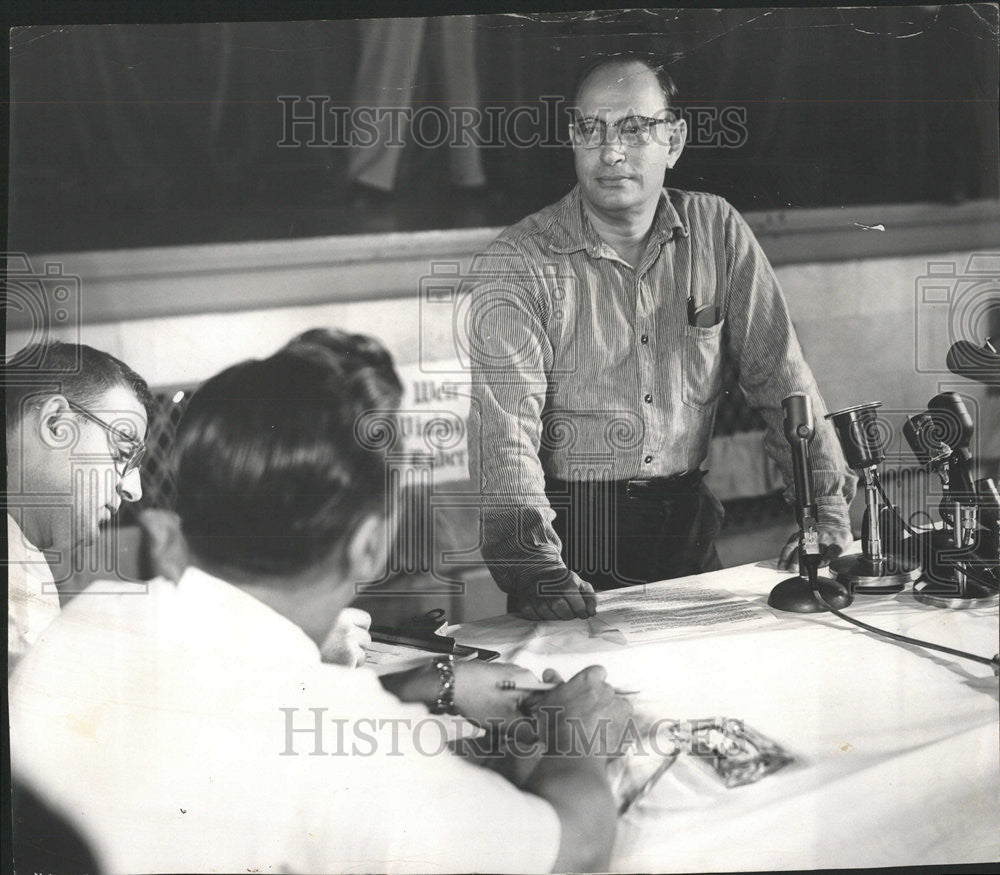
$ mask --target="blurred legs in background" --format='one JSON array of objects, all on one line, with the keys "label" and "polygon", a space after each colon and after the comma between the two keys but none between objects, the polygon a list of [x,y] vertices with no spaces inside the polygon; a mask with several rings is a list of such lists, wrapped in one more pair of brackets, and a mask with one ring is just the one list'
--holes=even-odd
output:
[{"label": "blurred legs in background", "polygon": [[[366,108],[372,115],[377,135],[370,145],[352,145],[348,171],[349,181],[385,192],[392,192],[395,185],[404,142],[410,132],[408,123],[420,59],[428,28],[435,32],[440,50],[430,60],[440,72],[442,109],[448,114],[449,124],[455,117],[453,110],[476,109],[480,103],[476,69],[473,22],[470,16],[451,16],[436,19],[414,18],[392,18],[360,21],[362,40],[359,66],[355,83],[352,109]],[[481,188],[486,181],[478,146],[467,136],[461,144],[453,144],[449,135],[447,146],[451,183],[462,188]]]}]

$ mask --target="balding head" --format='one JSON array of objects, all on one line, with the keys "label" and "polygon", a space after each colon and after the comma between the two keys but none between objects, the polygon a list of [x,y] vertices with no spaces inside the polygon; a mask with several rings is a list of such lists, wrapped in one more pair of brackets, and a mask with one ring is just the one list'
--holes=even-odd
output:
[{"label": "balding head", "polygon": [[596,78],[602,80],[606,78],[624,81],[635,76],[644,77],[643,70],[654,76],[658,88],[666,106],[672,107],[678,95],[678,90],[673,80],[662,66],[640,56],[624,54],[597,58],[592,60],[586,65],[577,78],[573,96],[573,106],[578,108],[583,88],[591,83],[591,79]]}]

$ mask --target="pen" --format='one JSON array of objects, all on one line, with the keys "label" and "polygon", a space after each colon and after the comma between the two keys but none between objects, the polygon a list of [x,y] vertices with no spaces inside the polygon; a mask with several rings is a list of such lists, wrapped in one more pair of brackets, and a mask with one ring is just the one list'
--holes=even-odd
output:
[{"label": "pen", "polygon": [[[524,692],[546,692],[556,688],[560,684],[552,683],[542,683],[526,685],[521,685],[512,680],[507,679],[498,681],[496,685],[499,689]],[[639,691],[615,689],[615,694],[620,696],[637,695]]]},{"label": "pen", "polygon": [[705,328],[712,327],[720,322],[720,308],[718,300],[718,292],[716,292],[715,303],[710,305],[697,306],[694,296],[688,297],[688,324],[693,327],[701,327]]},{"label": "pen", "polygon": [[648,793],[653,786],[674,763],[678,757],[678,753],[674,753],[662,759],[663,760],[652,774],[639,788],[629,795],[624,798],[618,812],[621,815],[625,814],[632,806],[636,802]]}]

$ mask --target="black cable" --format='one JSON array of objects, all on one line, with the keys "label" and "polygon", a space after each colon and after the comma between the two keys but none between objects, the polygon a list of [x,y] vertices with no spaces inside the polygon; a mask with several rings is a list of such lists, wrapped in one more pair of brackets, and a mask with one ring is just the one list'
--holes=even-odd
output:
[{"label": "black cable", "polygon": [[928,511],[924,510],[915,510],[910,514],[908,522],[912,525],[914,525],[913,521],[915,517],[921,516],[926,517],[927,524],[934,527],[934,519]]},{"label": "black cable", "polygon": [[810,563],[807,566],[808,578],[815,598],[833,614],[845,621],[871,632],[894,640],[945,653],[989,666],[993,669],[995,675],[1000,676],[1000,653],[991,658],[983,657],[963,651],[939,645],[880,629],[846,615],[828,603],[823,597],[818,586],[818,568]]},{"label": "black cable", "polygon": [[977,570],[967,567],[964,570],[965,575],[970,578],[976,583],[989,589],[996,590],[1000,590],[1000,581],[990,579],[990,578],[981,574]]},{"label": "black cable", "polygon": [[[896,507],[889,499],[881,483],[881,480],[876,469],[872,475],[873,482],[882,498],[885,503],[890,509],[899,521],[911,536],[916,537],[919,535],[902,516]],[[927,513],[922,510],[921,513]]]},{"label": "black cable", "polygon": [[974,582],[989,589],[996,590],[1000,589],[1000,581],[994,580],[987,576],[980,573],[976,568],[966,565],[962,570],[966,577],[971,579]]}]

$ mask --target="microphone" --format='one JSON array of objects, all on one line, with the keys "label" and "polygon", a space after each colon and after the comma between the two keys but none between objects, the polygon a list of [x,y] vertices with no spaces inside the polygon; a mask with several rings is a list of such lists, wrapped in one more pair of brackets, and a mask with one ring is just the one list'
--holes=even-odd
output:
[{"label": "microphone", "polygon": [[[882,406],[882,402],[869,402],[827,414],[826,418],[833,424],[849,467],[859,472],[864,487],[865,509],[862,524],[862,554],[836,557],[830,563],[830,574],[855,594],[878,594],[898,592],[921,575],[919,562],[907,557],[890,557],[889,542],[899,542],[900,536],[895,533],[895,520],[890,516],[886,527],[880,518],[883,511],[892,514],[894,509],[890,505],[880,508],[878,465],[886,458],[876,410]],[[891,536],[883,540],[883,531]]]},{"label": "microphone", "polygon": [[970,574],[976,565],[975,548],[978,536],[980,504],[991,509],[993,488],[988,484],[979,485],[974,479],[972,454],[969,448],[976,427],[962,398],[957,392],[942,392],[928,402],[927,410],[906,420],[903,434],[921,465],[927,472],[937,472],[944,492],[938,511],[946,526],[916,535],[924,566],[924,577],[914,588],[914,598],[932,606],[950,608],[978,607],[997,603],[997,594]]},{"label": "microphone", "polygon": [[948,461],[949,473],[949,492],[967,503],[974,503],[975,491],[972,474],[972,454],[969,448],[975,428],[974,423],[962,397],[957,392],[944,392],[933,397],[928,403],[928,410],[936,419],[939,429],[943,430],[952,447],[952,453]]},{"label": "microphone", "polygon": [[812,494],[811,471],[809,452],[809,445],[816,434],[810,397],[803,394],[793,394],[782,400],[784,435],[791,447],[797,518],[801,528],[812,527],[808,534],[815,532],[815,520],[816,510]]},{"label": "microphone", "polygon": [[982,514],[981,521],[988,529],[1000,529],[1000,490],[993,478],[984,478],[974,481]]},{"label": "microphone", "polygon": [[926,471],[938,473],[951,499],[957,499],[969,504],[974,503],[975,489],[972,478],[972,455],[969,448],[975,427],[964,401],[958,393],[949,391],[936,395],[930,400],[926,411],[906,419],[903,429],[903,434],[914,454]]},{"label": "microphone", "polygon": [[952,345],[947,354],[946,365],[953,374],[989,385],[1000,386],[1000,336],[994,336],[987,339],[983,348],[965,340],[959,340]]},{"label": "microphone", "polygon": [[799,575],[782,581],[773,588],[768,598],[769,605],[780,610],[799,613],[811,613],[827,611],[832,607],[838,609],[848,606],[854,600],[843,586],[828,579],[815,580],[823,601],[814,596],[812,583],[820,563],[820,553],[816,506],[813,497],[811,464],[809,446],[815,435],[815,425],[810,396],[798,392],[782,400],[784,434],[791,447],[796,513],[800,529],[799,546]]}]

